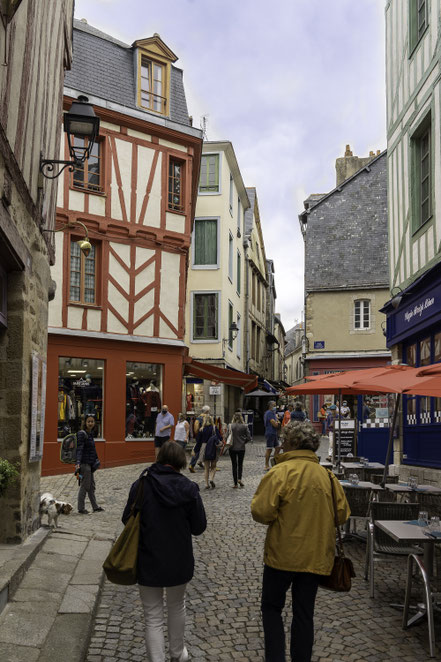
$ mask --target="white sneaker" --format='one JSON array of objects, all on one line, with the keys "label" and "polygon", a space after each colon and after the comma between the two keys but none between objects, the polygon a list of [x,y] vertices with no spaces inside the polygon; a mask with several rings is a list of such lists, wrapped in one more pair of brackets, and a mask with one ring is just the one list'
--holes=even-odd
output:
[{"label": "white sneaker", "polygon": [[189,659],[189,655],[186,647],[184,646],[183,652],[181,653],[180,657],[176,658],[171,657],[171,662],[187,662]]}]

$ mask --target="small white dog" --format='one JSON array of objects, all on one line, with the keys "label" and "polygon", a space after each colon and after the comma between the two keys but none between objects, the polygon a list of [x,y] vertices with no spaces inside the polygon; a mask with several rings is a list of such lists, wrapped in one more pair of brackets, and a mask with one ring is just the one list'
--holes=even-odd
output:
[{"label": "small white dog", "polygon": [[55,500],[52,494],[48,493],[41,494],[39,513],[41,518],[45,513],[48,517],[48,525],[57,528],[58,526],[58,518],[59,514],[69,514],[73,509],[72,505],[66,502]]}]

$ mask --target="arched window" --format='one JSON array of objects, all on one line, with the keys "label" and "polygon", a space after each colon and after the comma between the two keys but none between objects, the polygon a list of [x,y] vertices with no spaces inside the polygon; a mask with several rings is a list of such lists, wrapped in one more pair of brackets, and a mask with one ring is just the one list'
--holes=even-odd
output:
[{"label": "arched window", "polygon": [[370,300],[366,299],[354,300],[354,329],[362,329],[366,330],[371,328],[371,319]]}]

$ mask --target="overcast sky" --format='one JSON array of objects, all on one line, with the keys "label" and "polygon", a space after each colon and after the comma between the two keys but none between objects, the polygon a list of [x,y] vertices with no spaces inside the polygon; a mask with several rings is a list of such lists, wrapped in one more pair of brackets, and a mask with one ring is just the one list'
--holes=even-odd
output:
[{"label": "overcast sky", "polygon": [[203,115],[207,116],[207,139],[212,140],[230,140],[233,144],[245,184],[257,188],[267,258],[275,262],[277,298],[276,308],[287,331],[300,318],[303,305],[303,243],[297,218],[309,193],[327,192],[335,187],[335,159],[344,154],[345,145],[349,142],[355,156],[367,156],[369,151],[386,148],[384,45],[384,0],[117,0],[75,0],[75,16],[129,44],[157,32],[180,59],[175,64],[183,69],[189,114],[194,116],[194,125],[198,126]]}]

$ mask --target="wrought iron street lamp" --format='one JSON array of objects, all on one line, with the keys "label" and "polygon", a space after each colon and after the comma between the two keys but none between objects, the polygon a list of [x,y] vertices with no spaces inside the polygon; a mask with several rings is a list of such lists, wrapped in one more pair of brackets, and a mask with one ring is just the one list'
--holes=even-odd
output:
[{"label": "wrought iron street lamp", "polygon": [[223,359],[225,356],[225,348],[226,344],[231,342],[232,343],[236,338],[239,332],[239,328],[236,323],[236,322],[233,321],[229,327],[229,337],[227,338],[223,338],[222,341],[222,347]]},{"label": "wrought iron street lamp", "polygon": [[[68,161],[64,160],[57,160],[41,159],[40,164],[40,171],[45,178],[52,179],[56,179],[67,167],[71,173],[76,166],[80,166],[89,158],[94,142],[96,142],[99,132],[100,119],[96,116],[92,106],[88,101],[88,97],[80,95],[77,100],[73,102],[69,111],[64,114],[64,130],[67,134],[69,153],[72,160]],[[77,138],[77,144],[74,143]]]}]

